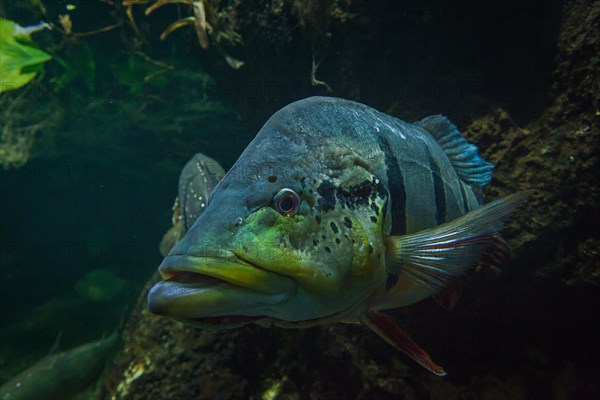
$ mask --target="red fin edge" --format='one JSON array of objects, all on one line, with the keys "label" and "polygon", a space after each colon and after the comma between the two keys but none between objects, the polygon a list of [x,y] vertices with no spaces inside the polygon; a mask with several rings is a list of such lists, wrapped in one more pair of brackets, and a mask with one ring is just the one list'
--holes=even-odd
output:
[{"label": "red fin edge", "polygon": [[398,350],[404,353],[416,362],[433,373],[439,376],[446,376],[445,370],[431,359],[430,355],[416,343],[412,339],[406,332],[399,327],[391,316],[382,313],[374,312],[370,312],[361,318],[361,322],[375,332],[388,343]]}]

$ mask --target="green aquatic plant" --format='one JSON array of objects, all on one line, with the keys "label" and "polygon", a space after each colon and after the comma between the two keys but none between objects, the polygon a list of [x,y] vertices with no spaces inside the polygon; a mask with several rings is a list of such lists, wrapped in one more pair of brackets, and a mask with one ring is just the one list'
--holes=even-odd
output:
[{"label": "green aquatic plant", "polygon": [[5,19],[0,19],[0,74],[1,78],[0,87],[0,93],[6,91],[18,89],[33,80],[37,74],[41,72],[44,64],[52,59],[51,55],[38,48],[34,42],[30,39],[30,33],[34,32],[37,28],[44,29],[42,24],[35,27],[23,28],[13,21]]},{"label": "green aquatic plant", "polygon": [[62,111],[57,102],[47,100],[52,99],[52,92],[37,79],[26,85],[20,90],[7,91],[0,94],[0,166],[5,169],[18,168],[24,165],[34,155],[33,144],[44,132],[53,131],[62,119]]},{"label": "green aquatic plant", "polygon": [[171,33],[180,28],[188,26],[194,27],[200,46],[204,49],[208,49],[211,42],[232,69],[240,69],[245,63],[233,57],[225,50],[225,46],[235,46],[243,43],[241,35],[234,30],[233,25],[233,19],[227,11],[219,9],[219,1],[203,0],[124,0],[123,5],[127,7],[127,14],[133,27],[138,27],[133,17],[132,6],[137,5],[149,4],[145,12],[146,17],[159,8],[171,4],[189,6],[191,12],[190,16],[182,18],[171,23],[165,28],[160,37],[161,40],[165,40]]},{"label": "green aquatic plant", "polygon": [[[43,21],[31,26],[23,27],[16,22],[9,19],[0,19],[0,92],[18,89],[33,80],[36,75],[41,72],[44,64],[53,59],[65,69],[62,74],[50,78],[56,92],[60,91],[77,79],[81,79],[90,92],[95,92],[96,66],[92,50],[89,45],[80,41],[80,39],[113,30],[122,26],[122,21],[96,29],[83,32],[74,32],[73,23],[69,14],[59,15],[55,18],[50,18],[42,1],[34,0],[33,4],[41,16]],[[63,41],[49,39],[50,44],[46,43],[47,52],[39,48],[31,39],[30,34],[47,28]],[[68,12],[76,7],[71,5],[72,8],[67,7]]]},{"label": "green aquatic plant", "polygon": [[[190,139],[208,145],[220,146],[222,142],[213,141],[209,132],[222,131],[232,132],[241,129],[234,110],[224,102],[214,79],[197,63],[191,63],[189,57],[182,61],[179,44],[175,43],[169,55],[154,51],[150,41],[145,41],[132,26],[127,11],[131,6],[123,8],[115,2],[77,2],[77,13],[72,9],[52,6],[46,10],[42,2],[37,1],[35,13],[25,16],[7,13],[10,20],[9,35],[2,35],[2,40],[16,41],[12,34],[18,22],[42,17],[47,32],[39,37],[33,36],[38,46],[50,59],[40,73],[21,89],[0,94],[0,167],[7,169],[19,168],[35,157],[58,157],[66,151],[65,142],[85,148],[91,142],[116,144],[126,140],[136,140],[149,149],[154,140],[171,145],[182,158],[188,155]],[[95,19],[88,16],[95,14],[92,3],[107,10]],[[215,50],[216,35],[209,36],[211,48]],[[216,3],[219,13],[225,12],[222,3]],[[117,36],[118,27],[128,27]],[[84,136],[78,127],[88,127]],[[144,6],[136,5],[133,10],[139,10]],[[2,82],[7,74],[2,70]],[[144,135],[144,141],[135,135]]]},{"label": "green aquatic plant", "polygon": [[79,43],[70,47],[68,53],[65,57],[55,56],[56,61],[63,67],[64,71],[62,74],[51,79],[55,91],[59,92],[64,89],[76,80],[80,79],[88,90],[93,93],[96,87],[96,64],[92,49],[86,43]]},{"label": "green aquatic plant", "polygon": [[120,54],[111,61],[109,67],[116,81],[128,87],[131,94],[136,94],[141,92],[145,86],[151,83],[156,87],[164,87],[169,84],[169,79],[164,74],[174,70],[175,68],[168,64],[152,59],[145,54],[140,52],[134,53]]}]

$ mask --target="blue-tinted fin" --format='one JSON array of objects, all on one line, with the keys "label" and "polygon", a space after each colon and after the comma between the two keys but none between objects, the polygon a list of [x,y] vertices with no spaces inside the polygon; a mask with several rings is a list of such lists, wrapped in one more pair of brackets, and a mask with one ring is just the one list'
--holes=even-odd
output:
[{"label": "blue-tinted fin", "polygon": [[490,182],[494,165],[486,161],[478,155],[478,148],[463,138],[457,127],[447,118],[441,115],[432,115],[414,123],[429,132],[443,149],[451,162],[458,176],[467,184],[483,187]]}]

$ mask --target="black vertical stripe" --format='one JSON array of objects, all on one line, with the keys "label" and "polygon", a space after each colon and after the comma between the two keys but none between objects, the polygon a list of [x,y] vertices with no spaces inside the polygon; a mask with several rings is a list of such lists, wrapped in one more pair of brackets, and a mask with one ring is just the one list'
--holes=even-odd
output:
[{"label": "black vertical stripe", "polygon": [[446,220],[446,194],[443,180],[441,175],[439,166],[436,161],[433,157],[430,150],[426,144],[425,148],[430,166],[432,177],[433,184],[434,188],[434,195],[436,211],[436,220],[438,225],[444,223]]},{"label": "black vertical stripe", "polygon": [[392,225],[390,235],[400,235],[406,233],[406,194],[404,180],[399,167],[398,162],[392,151],[388,139],[378,134],[378,142],[380,149],[384,154],[386,169],[387,184],[391,199],[391,217]]}]

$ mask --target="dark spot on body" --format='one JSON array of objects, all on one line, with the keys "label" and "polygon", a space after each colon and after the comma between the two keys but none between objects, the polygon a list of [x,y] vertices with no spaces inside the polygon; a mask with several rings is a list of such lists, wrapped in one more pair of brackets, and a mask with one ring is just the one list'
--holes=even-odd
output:
[{"label": "dark spot on body", "polygon": [[328,211],[334,209],[334,206],[327,202],[325,198],[321,197],[317,200],[319,207],[322,211]]},{"label": "dark spot on body", "polygon": [[371,247],[373,246],[369,244],[368,248],[369,250],[369,254],[372,254],[374,251],[373,247]]},{"label": "dark spot on body", "polygon": [[335,209],[335,187],[329,180],[324,180],[317,189],[317,193],[321,196],[318,200],[319,208],[323,211],[327,211]]},{"label": "dark spot on body", "polygon": [[327,246],[326,245],[325,249],[327,252],[331,252],[331,249]]},{"label": "dark spot on body", "polygon": [[313,239],[313,244],[315,247],[318,246],[319,241],[317,239]]},{"label": "dark spot on body", "polygon": [[341,242],[339,238],[337,237],[336,236],[335,240],[338,245],[340,242]]},{"label": "dark spot on body", "polygon": [[317,223],[319,224],[321,223],[321,219],[320,215],[316,215],[315,218]]},{"label": "dark spot on body", "polygon": [[371,183],[367,180],[363,180],[360,184],[356,186],[351,188],[350,191],[352,193],[356,196],[359,197],[366,197],[370,195],[372,191],[373,187]]},{"label": "dark spot on body", "polygon": [[375,178],[374,177],[373,184],[378,197],[382,199],[386,197],[387,193],[387,191],[385,186],[379,179]]},{"label": "dark spot on body", "polygon": [[326,239],[326,236],[324,235],[322,235],[322,239]]},{"label": "dark spot on body", "polygon": [[344,224],[347,228],[351,229],[352,227],[352,222],[348,217],[344,217]]},{"label": "dark spot on body", "polygon": [[386,281],[386,290],[389,290],[394,287],[397,283],[399,279],[398,275],[388,274]]},{"label": "dark spot on body", "polygon": [[373,216],[370,217],[370,218],[373,223],[377,223],[377,217]]},{"label": "dark spot on body", "polygon": [[334,233],[335,234],[336,234],[340,231],[339,230],[336,224],[333,221],[331,222],[330,223],[331,228]]},{"label": "dark spot on body", "polygon": [[273,175],[269,175],[267,178],[268,182],[273,183],[275,183],[277,180],[278,179],[277,176]]},{"label": "dark spot on body", "polygon": [[369,204],[369,200],[374,189],[370,181],[365,180],[360,183],[347,189],[347,190],[339,188],[337,189],[336,194],[339,202],[346,207],[353,210],[359,206],[364,206]]},{"label": "dark spot on body", "polygon": [[379,213],[379,209],[378,205],[374,202],[372,203],[371,204],[371,209],[375,211],[378,215]]}]

